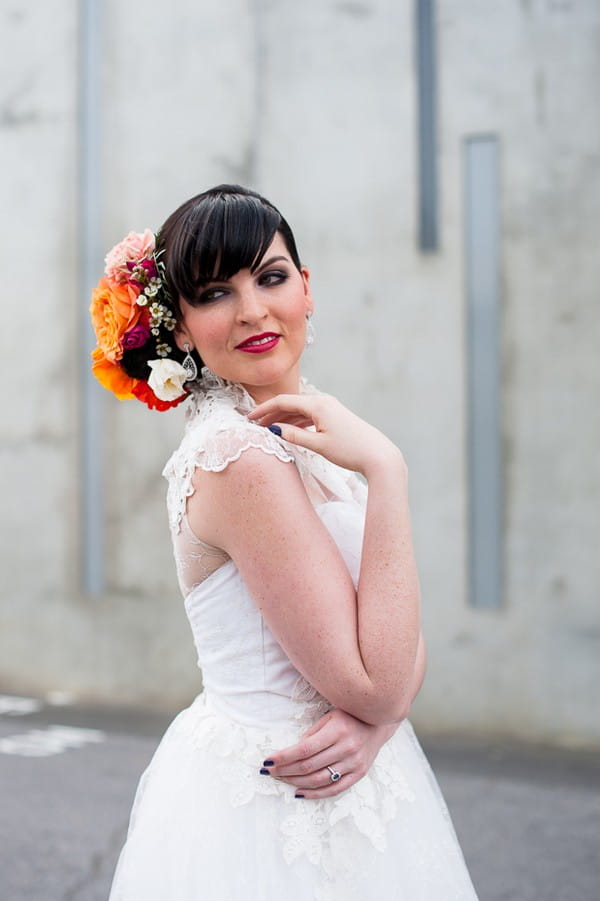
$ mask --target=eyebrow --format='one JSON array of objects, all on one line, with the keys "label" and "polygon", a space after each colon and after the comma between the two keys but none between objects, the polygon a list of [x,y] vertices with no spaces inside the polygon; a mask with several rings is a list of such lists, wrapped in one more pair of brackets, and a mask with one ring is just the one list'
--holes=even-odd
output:
[{"label": "eyebrow", "polygon": [[[253,272],[253,274],[262,272],[262,270],[279,261],[292,262],[287,256],[279,255],[270,258],[260,264]],[[218,283],[225,283],[231,280],[229,279],[207,278],[199,278],[196,285],[200,288],[203,288],[211,284]]]},{"label": "eyebrow", "polygon": [[259,272],[278,261],[288,261],[288,257],[279,255],[279,256],[272,257],[265,261],[260,264],[254,272]]}]

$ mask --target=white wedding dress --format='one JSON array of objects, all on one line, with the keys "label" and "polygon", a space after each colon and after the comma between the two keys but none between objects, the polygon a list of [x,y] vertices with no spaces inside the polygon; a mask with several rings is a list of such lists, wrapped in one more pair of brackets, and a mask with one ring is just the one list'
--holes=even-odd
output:
[{"label": "white wedding dress", "polygon": [[359,570],[366,490],[358,477],[303,449],[288,444],[245,418],[254,403],[244,390],[203,369],[203,390],[194,397],[184,439],[164,470],[169,481],[168,506],[179,578],[203,676],[204,691],[170,725],[140,782],[133,806],[128,835],[115,875],[109,901],[423,901],[477,901],[442,795],[408,721],[404,721],[380,752],[365,778],[335,798],[318,801],[294,798],[294,787],[258,772],[270,753],[290,745],[330,707],[289,662],[261,617],[232,560],[196,539],[187,524],[186,507],[195,467],[219,472],[251,446],[296,466],[318,514],[334,538],[355,581]]}]

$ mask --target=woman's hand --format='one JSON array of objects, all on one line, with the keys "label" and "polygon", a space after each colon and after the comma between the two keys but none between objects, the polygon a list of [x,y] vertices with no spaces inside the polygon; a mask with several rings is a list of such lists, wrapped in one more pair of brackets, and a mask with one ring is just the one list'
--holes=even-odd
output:
[{"label": "woman's hand", "polygon": [[[339,709],[333,709],[320,718],[302,737],[297,744],[272,754],[266,762],[274,761],[272,766],[264,767],[272,777],[280,779],[296,787],[298,796],[310,799],[333,797],[345,791],[361,779],[371,766],[381,747],[394,733],[398,727],[398,723],[381,726],[369,725]],[[342,775],[338,781],[332,781],[328,766]]]},{"label": "woman's hand", "polygon": [[286,441],[303,446],[320,454],[336,464],[348,469],[361,472],[368,478],[370,472],[377,470],[383,464],[392,463],[404,469],[404,462],[400,450],[380,431],[351,412],[332,396],[324,395],[279,395],[259,405],[247,417],[263,426],[270,427],[276,423]]}]

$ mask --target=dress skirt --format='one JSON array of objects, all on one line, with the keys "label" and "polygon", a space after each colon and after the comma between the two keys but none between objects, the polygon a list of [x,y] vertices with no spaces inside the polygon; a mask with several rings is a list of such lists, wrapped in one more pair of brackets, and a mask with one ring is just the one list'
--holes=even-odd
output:
[{"label": "dress skirt", "polygon": [[263,760],[273,751],[295,743],[306,727],[295,724],[267,728],[244,725],[216,710],[203,692],[169,727],[139,783],[131,815],[128,837],[120,856],[109,901],[383,901],[477,901],[442,794],[408,720],[382,748],[367,775],[347,791],[329,800],[295,799],[293,787],[259,772]]}]

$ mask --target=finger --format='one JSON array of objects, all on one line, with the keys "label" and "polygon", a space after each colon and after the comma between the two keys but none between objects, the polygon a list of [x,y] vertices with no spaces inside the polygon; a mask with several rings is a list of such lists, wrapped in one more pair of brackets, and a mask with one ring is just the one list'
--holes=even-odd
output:
[{"label": "finger", "polygon": [[269,428],[288,442],[308,449],[320,453],[323,447],[323,437],[319,433],[285,423],[281,422],[277,422],[269,426]]},{"label": "finger", "polygon": [[286,415],[280,413],[278,416],[266,417],[257,424],[269,428],[276,423],[281,426],[285,424],[304,429],[314,427],[313,421],[300,416],[294,415],[284,416]]},{"label": "finger", "polygon": [[351,773],[346,775],[337,782],[334,782],[324,787],[314,789],[308,788],[299,788],[295,795],[300,795],[307,800],[313,800],[334,797],[341,794],[357,782],[362,777],[357,774]]},{"label": "finger", "polygon": [[329,779],[328,766],[332,766],[342,772],[347,772],[354,768],[358,761],[355,753],[355,749],[348,740],[340,740],[328,743],[324,750],[307,758],[294,759],[288,763],[281,763],[270,768],[271,775],[283,778],[309,778],[317,774],[325,775],[325,780]]},{"label": "finger", "polygon": [[334,710],[330,710],[322,716],[303,733],[299,741],[292,745],[270,754],[267,763],[270,767],[280,767],[311,758],[332,747],[338,739],[339,735],[333,720]]},{"label": "finger", "polygon": [[288,417],[279,417],[280,420],[290,425],[305,429],[315,426],[312,420],[299,415],[291,415]]},{"label": "finger", "polygon": [[303,739],[314,736],[330,722],[334,713],[334,709],[333,709],[324,714],[303,733]]},{"label": "finger", "polygon": [[315,790],[327,787],[330,783],[329,774],[325,776],[322,769],[318,773],[314,773],[309,776],[287,776],[275,777],[279,781],[292,785],[299,791],[310,790]]},{"label": "finger", "polygon": [[[273,771],[272,775],[276,778],[303,788],[319,789],[326,787],[331,783],[339,781],[342,775],[361,772],[360,761],[353,758],[332,757],[328,752],[325,759],[336,760],[333,764],[325,764],[321,763],[312,770],[308,766],[312,764],[313,757],[307,761],[300,761],[299,768],[300,772],[294,773],[285,772],[280,774]],[[337,779],[332,778],[336,771],[339,775]]]},{"label": "finger", "polygon": [[300,775],[293,777],[285,776],[285,781],[295,784],[298,788],[317,789],[325,788],[342,780],[344,774],[347,776],[352,773],[356,773],[360,772],[360,767],[352,765],[350,761],[341,761],[331,768],[340,774],[340,778],[333,779],[329,769],[326,767],[320,767],[317,771],[305,776]]},{"label": "finger", "polygon": [[359,765],[359,760],[352,745],[344,741],[340,741],[331,744],[321,752],[308,758],[294,760],[287,764],[282,764],[271,768],[271,774],[280,777],[293,778],[310,777],[316,774],[324,774],[327,780],[330,774],[327,767],[331,766],[341,772],[347,772]]},{"label": "finger", "polygon": [[337,745],[331,747],[316,755],[310,758],[295,761],[290,764],[273,768],[272,775],[298,778],[303,777],[309,777],[315,774],[326,774],[326,779],[329,779],[329,772],[326,767],[331,764],[332,759],[341,760],[342,756],[341,747]]},{"label": "finger", "polygon": [[322,736],[323,728],[310,735],[304,734],[300,742],[279,751],[270,754],[268,759],[263,764],[263,766],[267,765],[271,771],[301,761],[307,760],[320,753],[331,745],[332,742],[328,739],[327,734]]},{"label": "finger", "polygon": [[315,398],[304,395],[290,395],[282,394],[274,397],[263,403],[258,405],[248,414],[248,418],[253,421],[277,413],[290,413],[299,414],[311,419],[315,403]]},{"label": "finger", "polygon": [[302,428],[306,428],[314,425],[312,417],[308,417],[301,413],[288,412],[281,410],[274,410],[272,413],[262,416],[258,419],[252,420],[256,423],[267,427],[275,422],[288,423]]}]

